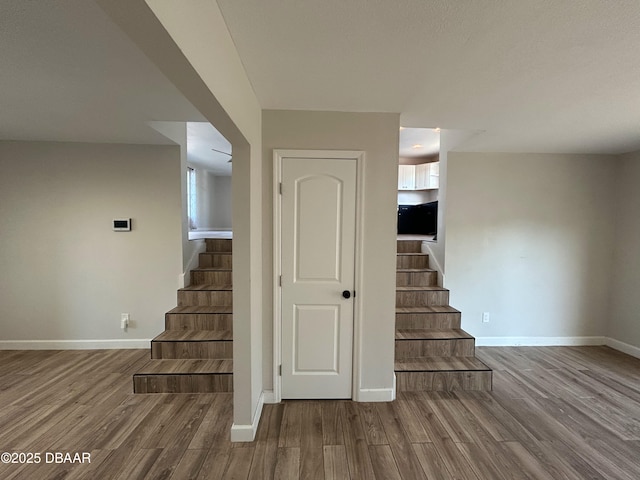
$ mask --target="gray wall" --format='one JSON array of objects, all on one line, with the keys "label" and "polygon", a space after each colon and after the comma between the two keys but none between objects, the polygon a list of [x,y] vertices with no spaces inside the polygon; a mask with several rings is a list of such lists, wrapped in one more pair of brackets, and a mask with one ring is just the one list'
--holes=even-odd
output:
[{"label": "gray wall", "polygon": [[[93,346],[111,347],[126,346],[133,340],[144,339],[129,346],[148,347],[147,340],[162,331],[164,312],[175,306],[177,281],[182,266],[181,247],[180,151],[178,147],[167,146],[116,145],[33,142],[0,142],[0,268],[3,272],[0,299],[1,340],[24,340],[33,348],[40,341],[65,340],[59,347],[90,346],[86,343],[75,344],[69,341],[100,341]],[[113,232],[111,226],[113,218],[132,217],[134,226],[131,232]],[[121,312],[131,313],[132,326],[126,334],[120,328]]]},{"label": "gray wall", "polygon": [[[561,337],[568,342],[572,337],[605,336],[611,316],[609,301],[614,239],[614,195],[616,188],[616,157],[611,156],[462,153],[448,152],[446,264],[447,288],[451,288],[451,303],[463,312],[463,328],[480,338],[480,343],[513,344],[528,336],[526,343]],[[481,323],[481,316],[487,310],[491,315],[490,323]]]},{"label": "gray wall", "polygon": [[232,230],[232,205],[231,200],[232,196],[231,185],[231,176],[214,176],[210,174],[210,179],[213,190],[211,214],[210,218],[211,224],[211,228],[221,230]]},{"label": "gray wall", "polygon": [[617,174],[615,202],[616,223],[615,232],[616,240],[614,253],[613,272],[611,280],[611,312],[609,316],[609,326],[608,335],[614,339],[637,348],[636,354],[640,353],[640,187],[640,152],[620,156]]},{"label": "gray wall", "polygon": [[263,368],[265,389],[272,388],[272,327],[273,267],[272,263],[273,185],[273,149],[307,149],[362,150],[366,152],[365,180],[363,286],[357,297],[362,299],[363,311],[362,351],[360,355],[362,372],[359,389],[390,389],[393,384],[395,293],[396,224],[399,116],[393,114],[318,112],[300,111],[263,111],[263,255],[264,315]]}]

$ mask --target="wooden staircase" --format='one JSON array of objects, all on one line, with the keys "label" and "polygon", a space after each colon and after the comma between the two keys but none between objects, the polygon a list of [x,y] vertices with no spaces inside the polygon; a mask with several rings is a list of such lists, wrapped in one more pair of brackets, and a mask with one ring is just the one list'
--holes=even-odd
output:
[{"label": "wooden staircase", "polygon": [[421,391],[492,390],[492,372],[487,366],[475,357],[475,338],[460,328],[461,313],[449,305],[449,291],[437,285],[437,272],[429,269],[429,255],[421,253],[421,240],[398,240],[397,246],[395,368],[397,391]]},{"label": "wooden staircase", "polygon": [[232,330],[232,239],[206,239],[206,252],[200,254],[199,267],[191,272],[191,285],[178,290],[178,306],[165,314],[165,331],[151,341],[151,360],[133,377],[134,393],[205,393],[233,391],[232,359],[233,355]]}]

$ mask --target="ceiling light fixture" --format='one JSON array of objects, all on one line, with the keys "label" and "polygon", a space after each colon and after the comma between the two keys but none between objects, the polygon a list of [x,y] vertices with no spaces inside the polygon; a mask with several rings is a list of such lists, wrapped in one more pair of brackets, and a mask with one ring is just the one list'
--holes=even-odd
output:
[{"label": "ceiling light fixture", "polygon": [[438,127],[433,130],[438,133],[441,131],[440,127]]},{"label": "ceiling light fixture", "polygon": [[423,145],[419,144],[416,144],[411,147],[414,149],[424,148],[423,147]]}]

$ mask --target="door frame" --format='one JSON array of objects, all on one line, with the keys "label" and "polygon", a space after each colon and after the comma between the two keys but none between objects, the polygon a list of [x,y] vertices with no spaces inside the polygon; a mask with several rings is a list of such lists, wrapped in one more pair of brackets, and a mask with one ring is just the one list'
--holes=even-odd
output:
[{"label": "door frame", "polygon": [[362,312],[360,288],[361,284],[363,260],[362,256],[363,250],[362,245],[364,194],[365,151],[339,150],[302,150],[274,149],[273,156],[273,181],[272,185],[273,199],[273,349],[273,402],[278,403],[282,400],[281,389],[281,377],[279,371],[282,361],[282,313],[280,277],[282,273],[281,267],[282,253],[281,242],[282,210],[280,190],[280,185],[282,181],[282,163],[285,158],[332,159],[356,160],[356,210],[355,214],[354,287],[356,294],[354,298],[352,364],[352,399],[358,401],[359,397],[359,386],[361,382],[361,369],[360,360],[361,344]]}]

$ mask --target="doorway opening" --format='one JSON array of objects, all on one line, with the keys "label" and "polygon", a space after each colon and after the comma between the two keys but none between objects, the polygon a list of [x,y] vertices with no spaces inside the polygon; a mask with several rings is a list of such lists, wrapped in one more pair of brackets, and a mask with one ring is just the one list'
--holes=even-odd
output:
[{"label": "doorway opening", "polygon": [[440,128],[410,128],[400,127],[399,163],[398,180],[398,216],[397,229],[398,239],[437,242],[438,215]]},{"label": "doorway opening", "polygon": [[279,402],[283,398],[351,398],[358,401],[360,380],[360,298],[355,294],[360,283],[362,260],[362,209],[364,153],[357,151],[317,151],[275,150],[274,155],[274,358],[274,401]]},{"label": "doorway opening", "polygon": [[188,240],[194,240],[208,238],[232,238],[231,201],[232,148],[230,143],[209,122],[187,122],[187,169],[186,180],[187,196]]}]

